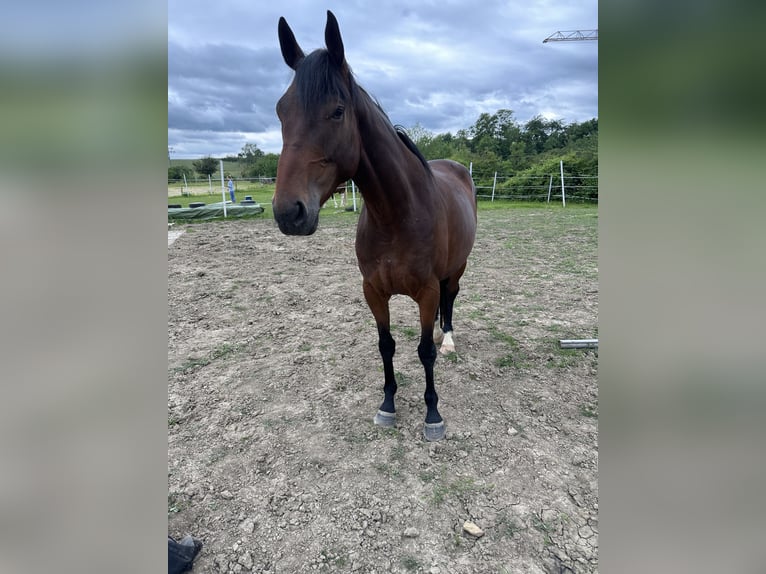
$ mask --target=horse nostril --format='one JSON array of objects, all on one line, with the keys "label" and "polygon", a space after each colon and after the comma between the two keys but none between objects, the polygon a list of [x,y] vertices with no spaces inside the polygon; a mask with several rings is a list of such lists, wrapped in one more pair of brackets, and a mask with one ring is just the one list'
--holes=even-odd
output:
[{"label": "horse nostril", "polygon": [[316,225],[312,225],[310,221],[312,216],[307,204],[300,200],[294,200],[293,202],[283,203],[280,208],[279,202],[273,202],[274,216],[282,232],[288,235],[304,235],[312,233]]},{"label": "horse nostril", "polygon": [[296,224],[298,224],[305,220],[307,215],[307,210],[305,204],[301,201],[296,201],[296,211],[294,220]]}]

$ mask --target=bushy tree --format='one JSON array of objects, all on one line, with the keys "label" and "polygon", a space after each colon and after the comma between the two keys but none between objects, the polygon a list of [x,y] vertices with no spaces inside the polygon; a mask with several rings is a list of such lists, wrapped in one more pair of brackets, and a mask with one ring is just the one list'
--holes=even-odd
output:
[{"label": "bushy tree", "polygon": [[194,170],[198,173],[203,176],[210,176],[218,170],[219,164],[218,160],[208,156],[193,162]]},{"label": "bushy tree", "polygon": [[277,171],[277,166],[279,158],[278,154],[271,153],[263,154],[260,157],[252,162],[249,166],[243,169],[242,176],[247,178],[264,177],[276,177]]},{"label": "bushy tree", "polygon": [[250,143],[246,143],[238,155],[238,160],[240,164],[242,172],[250,171],[260,159],[264,157],[264,152],[257,147],[257,145]]}]

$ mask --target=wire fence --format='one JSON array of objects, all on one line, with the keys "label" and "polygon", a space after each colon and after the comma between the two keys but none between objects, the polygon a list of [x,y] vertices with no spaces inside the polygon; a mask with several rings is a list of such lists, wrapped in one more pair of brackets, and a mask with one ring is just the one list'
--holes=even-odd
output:
[{"label": "wire fence", "polygon": [[477,193],[477,198],[481,200],[536,201],[547,202],[554,201],[589,202],[598,203],[598,176],[581,174],[562,174],[518,175],[502,175],[495,172],[490,174],[472,173]]},{"label": "wire fence", "polygon": [[[477,199],[483,201],[496,201],[585,202],[598,203],[598,175],[572,174],[562,173],[535,175],[506,175],[495,172],[486,174],[475,172],[472,175],[476,189]],[[168,180],[168,195],[195,195],[218,192],[221,188],[220,182],[212,178],[193,178]],[[276,177],[259,177],[257,178],[235,178],[238,186],[245,183],[274,185]],[[353,192],[349,181],[345,188],[347,192]],[[357,188],[358,202],[361,198]]]}]

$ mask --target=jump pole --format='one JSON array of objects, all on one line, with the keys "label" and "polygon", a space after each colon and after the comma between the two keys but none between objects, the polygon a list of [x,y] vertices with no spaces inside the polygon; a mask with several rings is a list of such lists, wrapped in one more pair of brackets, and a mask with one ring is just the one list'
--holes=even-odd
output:
[{"label": "jump pole", "polygon": [[579,349],[594,348],[598,348],[598,339],[577,339],[573,340],[559,340],[560,348],[565,349]]},{"label": "jump pole", "polygon": [[219,160],[220,168],[221,184],[222,196],[222,200],[224,216],[226,218],[227,216],[225,188],[224,175],[223,160]]}]

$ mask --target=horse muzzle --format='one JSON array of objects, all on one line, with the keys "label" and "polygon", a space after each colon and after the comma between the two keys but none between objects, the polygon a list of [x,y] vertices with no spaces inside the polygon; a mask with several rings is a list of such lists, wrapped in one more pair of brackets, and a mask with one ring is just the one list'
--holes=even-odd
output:
[{"label": "horse muzzle", "polygon": [[287,235],[312,235],[316,230],[318,225],[319,207],[318,205],[307,204],[299,200],[290,203],[286,202],[278,202],[274,197],[272,204],[275,219],[281,232]]}]

